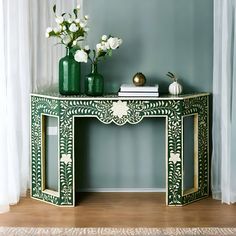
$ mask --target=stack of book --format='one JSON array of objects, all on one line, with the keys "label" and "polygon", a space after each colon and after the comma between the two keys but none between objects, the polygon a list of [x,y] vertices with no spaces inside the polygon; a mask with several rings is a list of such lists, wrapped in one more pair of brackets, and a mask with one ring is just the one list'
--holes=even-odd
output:
[{"label": "stack of book", "polygon": [[158,89],[159,87],[158,85],[152,86],[137,86],[130,84],[122,84],[118,93],[118,96],[127,97],[158,97],[159,95]]}]

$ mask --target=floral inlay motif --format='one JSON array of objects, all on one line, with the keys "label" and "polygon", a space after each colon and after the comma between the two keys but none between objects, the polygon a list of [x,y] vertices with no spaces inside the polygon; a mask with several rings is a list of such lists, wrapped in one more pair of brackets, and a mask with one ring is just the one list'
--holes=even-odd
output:
[{"label": "floral inlay motif", "polygon": [[128,114],[129,107],[127,106],[127,102],[123,101],[125,102],[123,102],[119,100],[120,101],[114,102],[113,101],[113,105],[111,109],[113,111],[113,115],[115,116],[119,116],[117,117],[121,118],[124,116],[127,116]]},{"label": "floral inlay motif", "polygon": [[71,155],[72,154],[62,154],[61,162],[64,162],[67,166],[68,163],[72,162]]},{"label": "floral inlay motif", "polygon": [[170,154],[170,158],[169,161],[171,161],[175,164],[180,161],[181,161],[180,156],[180,154],[179,153],[175,153],[171,152]]}]

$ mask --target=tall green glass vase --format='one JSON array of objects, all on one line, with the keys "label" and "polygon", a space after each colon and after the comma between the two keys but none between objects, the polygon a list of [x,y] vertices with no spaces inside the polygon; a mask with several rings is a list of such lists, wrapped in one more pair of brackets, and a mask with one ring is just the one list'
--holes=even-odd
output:
[{"label": "tall green glass vase", "polygon": [[91,66],[91,73],[88,74],[85,78],[85,94],[89,96],[102,96],[104,92],[104,79],[102,75],[98,73],[97,68],[97,63],[92,63]]},{"label": "tall green glass vase", "polygon": [[71,49],[67,48],[66,52],[66,56],[60,59],[59,64],[59,93],[63,95],[76,95],[80,94],[80,90],[81,72],[81,67],[80,63],[75,60]]}]

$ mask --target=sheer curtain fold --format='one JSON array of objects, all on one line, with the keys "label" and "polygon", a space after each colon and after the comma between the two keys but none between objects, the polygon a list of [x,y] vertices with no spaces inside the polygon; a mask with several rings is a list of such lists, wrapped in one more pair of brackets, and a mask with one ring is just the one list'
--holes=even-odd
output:
[{"label": "sheer curtain fold", "polygon": [[232,180],[236,178],[236,173],[234,169],[236,162],[236,157],[235,155],[236,149],[234,144],[236,127],[235,128],[236,102],[235,72],[236,60],[236,44],[235,40],[236,36],[235,32],[235,0],[214,0],[214,44],[213,75],[213,142],[212,165],[212,188],[213,198],[217,199],[221,199],[222,202],[230,204],[231,203],[236,202],[236,193],[235,185]]},{"label": "sheer curtain fold", "polygon": [[60,47],[54,46],[54,42],[45,38],[45,31],[47,27],[55,25],[52,7],[55,3],[59,6],[57,10],[70,10],[77,5],[77,1],[68,1],[58,0],[50,1],[44,0],[40,1],[34,0],[0,0],[0,93],[0,112],[1,116],[0,123],[0,148],[1,152],[0,157],[0,213],[5,212],[9,210],[9,205],[18,203],[20,196],[25,196],[26,192],[29,187],[30,175],[30,126],[30,92],[35,91],[42,87],[47,87],[57,83],[58,78],[57,73],[57,67],[59,58],[63,55],[64,50]]}]

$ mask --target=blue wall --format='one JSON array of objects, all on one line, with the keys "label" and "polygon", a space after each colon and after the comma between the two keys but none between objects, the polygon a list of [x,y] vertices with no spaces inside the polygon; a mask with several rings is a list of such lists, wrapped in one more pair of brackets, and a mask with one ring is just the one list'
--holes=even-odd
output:
[{"label": "blue wall", "polygon": [[[90,15],[90,23],[89,42],[91,46],[95,46],[102,34],[110,34],[120,36],[124,42],[120,49],[114,52],[113,57],[100,64],[100,71],[105,76],[106,90],[108,92],[117,91],[121,83],[126,82],[131,82],[133,76],[136,72],[140,71],[144,73],[150,83],[156,83],[160,84],[160,92],[166,92],[169,82],[165,75],[169,71],[175,72],[179,76],[185,92],[194,91],[212,91],[212,85],[213,24],[213,0],[148,0],[144,1],[138,0],[86,0],[84,3],[84,13]],[[85,73],[88,73],[88,67]]]}]

